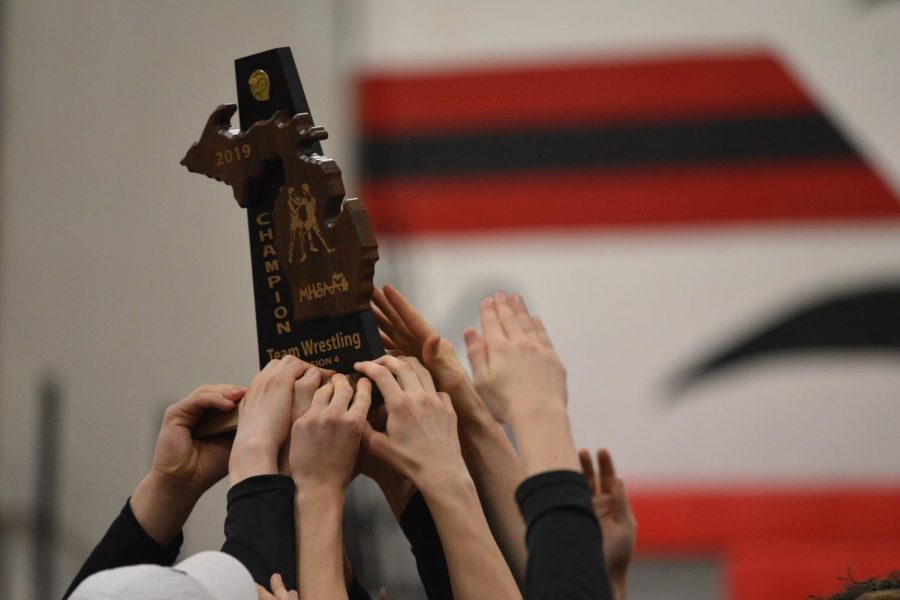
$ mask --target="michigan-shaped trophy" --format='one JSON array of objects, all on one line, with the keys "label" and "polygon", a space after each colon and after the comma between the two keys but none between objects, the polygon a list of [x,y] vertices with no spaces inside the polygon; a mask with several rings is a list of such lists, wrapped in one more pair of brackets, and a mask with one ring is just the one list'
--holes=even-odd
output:
[{"label": "michigan-shaped trophy", "polygon": [[[324,368],[350,374],[356,361],[369,360],[385,354],[370,306],[375,262],[379,259],[377,245],[365,208],[358,199],[346,199],[340,170],[334,161],[324,156],[319,142],[328,136],[324,129],[314,125],[289,48],[281,48],[235,60],[241,128],[232,128],[231,120],[238,107],[233,104],[220,106],[210,115],[199,140],[191,146],[181,163],[192,172],[203,174],[229,185],[238,204],[247,211],[253,276],[260,366],[289,353]],[[236,414],[210,415],[201,431],[206,435],[235,428]]]}]

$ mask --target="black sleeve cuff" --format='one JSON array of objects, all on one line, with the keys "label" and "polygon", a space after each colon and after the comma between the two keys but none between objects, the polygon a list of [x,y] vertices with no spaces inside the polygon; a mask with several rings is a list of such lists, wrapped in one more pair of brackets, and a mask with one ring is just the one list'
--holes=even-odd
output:
[{"label": "black sleeve cuff", "polygon": [[225,539],[222,550],[240,560],[249,571],[257,583],[268,589],[270,578],[273,573],[280,573],[287,589],[297,589],[294,508],[294,482],[289,476],[274,474],[250,477],[232,486],[227,493],[227,513],[224,526]]},{"label": "black sleeve cuff", "polygon": [[169,567],[175,562],[183,542],[183,535],[180,531],[174,541],[166,546],[162,546],[145,531],[132,511],[130,497],[103,537],[88,557],[62,597],[67,599],[83,580],[93,574],[103,570],[139,564],[155,564]]},{"label": "black sleeve cuff", "polygon": [[245,496],[270,491],[276,491],[280,490],[289,492],[292,499],[295,488],[295,484],[289,476],[278,474],[270,474],[268,475],[260,475],[249,477],[239,482],[230,488],[227,493],[227,505],[229,506],[235,501]]},{"label": "black sleeve cuff", "polygon": [[523,481],[517,489],[515,495],[526,524],[530,530],[533,524],[548,512],[563,508],[583,511],[596,519],[587,482],[583,474],[568,470],[556,470],[537,474]]},{"label": "black sleeve cuff", "polygon": [[161,545],[145,531],[130,508],[130,496],[117,519],[123,535],[128,541],[130,546],[143,550],[147,558],[146,562],[166,566],[173,565],[180,551],[184,538],[180,530],[174,541],[166,546]]}]

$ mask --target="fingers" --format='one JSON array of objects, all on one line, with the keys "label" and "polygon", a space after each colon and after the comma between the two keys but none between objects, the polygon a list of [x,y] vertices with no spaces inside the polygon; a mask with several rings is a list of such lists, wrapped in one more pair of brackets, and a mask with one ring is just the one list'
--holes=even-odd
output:
[{"label": "fingers", "polygon": [[328,406],[334,393],[334,384],[330,381],[329,381],[317,389],[313,396],[310,410],[321,410]]},{"label": "fingers", "polygon": [[531,316],[532,321],[534,326],[534,330],[537,338],[544,347],[552,350],[553,346],[542,321],[538,316]]},{"label": "fingers", "polygon": [[389,351],[398,351],[398,348],[392,339],[382,330],[379,333],[382,343],[385,349]]},{"label": "fingers", "polygon": [[412,367],[416,375],[421,386],[427,391],[436,392],[436,390],[433,379],[430,373],[416,358],[406,356],[408,357],[401,357],[400,360]]},{"label": "fingers", "polygon": [[298,379],[307,370],[312,367],[312,365],[290,354],[283,357],[277,367],[277,372],[292,380],[291,381]]},{"label": "fingers", "polygon": [[378,327],[385,336],[392,341],[396,335],[394,324],[390,320],[374,303],[372,306],[372,311]]},{"label": "fingers", "polygon": [[621,520],[634,520],[633,513],[626,493],[624,481],[620,478],[616,477],[610,483],[610,494],[613,501],[613,510],[617,518]]},{"label": "fingers", "polygon": [[207,409],[213,409],[228,412],[235,408],[235,403],[242,398],[246,391],[246,388],[224,384],[201,386],[185,398],[172,405],[166,412],[164,418],[164,424],[177,424],[192,427],[197,423]]},{"label": "fingers", "polygon": [[348,412],[361,419],[366,419],[371,403],[371,396],[372,386],[370,381],[364,377],[357,380],[356,392],[353,398],[353,402]]},{"label": "fingers", "polygon": [[587,480],[588,486],[592,496],[596,496],[598,492],[598,482],[594,470],[592,458],[588,450],[584,449],[580,449],[578,452],[578,457],[581,465],[582,471]]},{"label": "fingers", "polygon": [[332,377],[331,382],[334,387],[334,392],[328,405],[341,412],[346,412],[353,397],[353,389],[349,382],[348,378],[342,374],[337,374]]},{"label": "fingers", "polygon": [[270,586],[272,589],[274,596],[269,596],[277,599],[275,600],[299,600],[298,593],[294,590],[288,591],[284,585],[282,578],[279,573],[273,573],[270,579]]},{"label": "fingers", "polygon": [[355,363],[354,369],[364,375],[374,383],[380,391],[389,409],[403,390],[388,369],[381,365],[371,361]]},{"label": "fingers", "polygon": [[468,328],[464,330],[464,339],[466,344],[469,361],[474,373],[476,377],[481,374],[486,373],[487,369],[487,356],[484,338],[473,328]]},{"label": "fingers", "polygon": [[607,449],[602,448],[597,451],[598,474],[602,493],[606,494],[610,493],[612,481],[617,477],[610,453]]},{"label": "fingers", "polygon": [[263,587],[257,584],[258,600],[277,600],[274,596]]},{"label": "fingers", "polygon": [[388,355],[379,358],[374,362],[387,368],[398,380],[401,388],[405,391],[411,391],[423,388],[423,386],[416,371],[410,363],[400,358]]},{"label": "fingers", "polygon": [[388,284],[384,286],[384,295],[390,303],[408,330],[420,343],[436,332],[434,329],[403,295],[392,285]]},{"label": "fingers", "polygon": [[390,301],[386,296],[384,291],[376,285],[373,290],[372,301],[391,325],[391,333],[386,332],[393,340],[398,341],[396,335],[402,336],[409,339],[415,338],[407,327],[404,321]]},{"label": "fingers", "polygon": [[318,368],[313,367],[307,370],[299,379],[295,381],[293,391],[292,420],[296,420],[308,411],[311,406],[313,397],[321,382],[322,377],[321,372]]},{"label": "fingers", "polygon": [[485,338],[489,340],[500,340],[506,337],[498,319],[493,297],[485,297],[480,304],[480,317],[482,329]]},{"label": "fingers", "polygon": [[518,321],[522,330],[527,337],[536,337],[534,323],[520,294],[512,294],[509,299],[509,303],[513,313]]},{"label": "fingers", "polygon": [[500,324],[507,337],[514,340],[524,338],[525,334],[517,317],[513,312],[507,297],[505,293],[501,292],[494,293],[494,304]]}]

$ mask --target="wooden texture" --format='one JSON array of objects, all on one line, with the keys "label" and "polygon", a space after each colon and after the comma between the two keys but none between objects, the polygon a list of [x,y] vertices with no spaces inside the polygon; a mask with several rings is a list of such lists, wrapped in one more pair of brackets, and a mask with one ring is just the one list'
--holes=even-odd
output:
[{"label": "wooden texture", "polygon": [[304,113],[292,116],[280,111],[271,118],[255,123],[246,133],[230,129],[230,122],[236,105],[222,105],[212,113],[198,142],[191,147],[182,162],[190,171],[206,175],[230,186],[239,205],[245,207],[252,198],[255,184],[272,171],[275,163],[280,164],[285,180],[274,203],[271,217],[274,227],[273,250],[264,256],[274,284],[281,270],[286,274],[290,286],[294,321],[300,321],[320,317],[336,317],[370,309],[374,263],[378,260],[377,244],[364,207],[357,199],[343,200],[345,194],[340,170],[334,161],[312,152],[313,143],[328,136],[323,128],[314,126],[309,115]]}]

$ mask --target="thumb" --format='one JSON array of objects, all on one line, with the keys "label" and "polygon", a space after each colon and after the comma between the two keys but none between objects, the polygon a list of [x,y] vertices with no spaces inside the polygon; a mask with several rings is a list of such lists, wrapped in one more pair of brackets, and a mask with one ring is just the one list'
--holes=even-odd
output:
[{"label": "thumb", "polygon": [[441,336],[435,332],[429,336],[424,343],[422,349],[422,357],[424,365],[428,368],[440,367],[443,361],[443,358],[439,352],[439,348],[441,340]]}]

